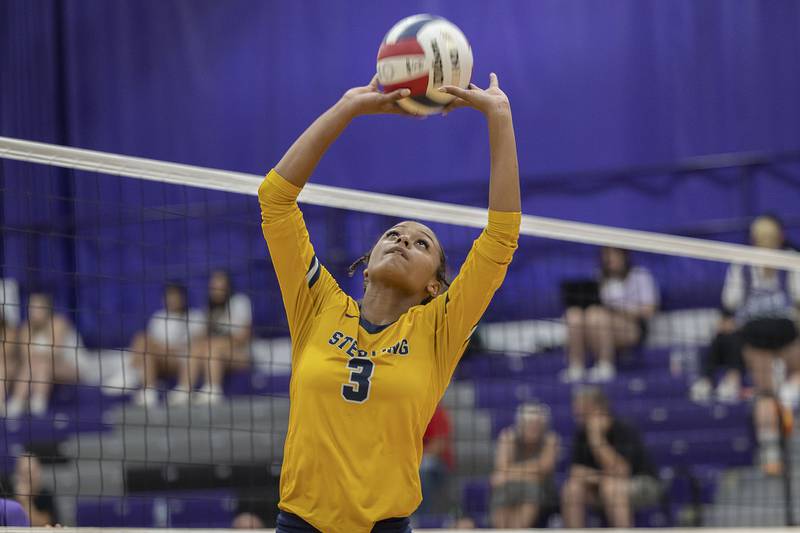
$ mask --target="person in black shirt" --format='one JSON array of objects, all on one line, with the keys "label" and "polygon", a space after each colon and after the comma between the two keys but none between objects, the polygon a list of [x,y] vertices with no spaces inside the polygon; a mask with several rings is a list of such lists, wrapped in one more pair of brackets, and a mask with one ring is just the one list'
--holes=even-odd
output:
[{"label": "person in black shirt", "polygon": [[[741,398],[742,379],[745,373],[745,362],[743,356],[743,339],[737,330],[733,313],[723,308],[722,317],[718,325],[716,334],[703,360],[701,376],[692,385],[690,389],[690,396],[693,401],[702,403],[711,400],[713,392],[717,400],[728,403],[738,402]],[[719,374],[719,382],[715,390],[713,384]]]},{"label": "person in black shirt", "polygon": [[633,526],[633,509],[655,504],[661,496],[661,488],[655,469],[649,460],[638,432],[629,425],[615,419],[610,411],[607,398],[601,389],[594,387],[584,387],[576,391],[573,400],[573,409],[577,424],[577,430],[573,440],[571,465],[568,479],[562,489],[562,514],[567,528],[584,528],[586,506],[601,506],[612,527],[625,528]]}]

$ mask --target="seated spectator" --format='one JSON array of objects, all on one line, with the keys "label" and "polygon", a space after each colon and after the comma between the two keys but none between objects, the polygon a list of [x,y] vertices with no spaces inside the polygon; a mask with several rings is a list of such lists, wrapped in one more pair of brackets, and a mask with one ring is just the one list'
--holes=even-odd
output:
[{"label": "seated spectator", "polygon": [[545,404],[529,403],[518,407],[515,425],[503,430],[498,438],[495,456],[495,466],[491,478],[492,493],[491,500],[491,526],[500,529],[508,528],[517,529],[533,527],[540,509],[549,502],[558,499],[553,476],[559,449],[559,437],[550,428],[550,410]]},{"label": "seated spectator", "polygon": [[[787,406],[795,407],[800,399],[800,343],[796,324],[798,307],[800,303],[800,271],[778,271],[773,269],[732,264],[728,269],[722,296],[724,306],[734,311],[742,342],[744,358],[757,395],[754,410],[754,418],[759,449],[759,461],[765,472],[778,475],[782,470],[779,444],[780,440],[778,404],[774,399],[779,393],[774,378],[774,362],[781,359],[786,366],[788,378],[780,391],[781,398]],[[754,246],[771,249],[787,249],[782,223],[774,216],[760,216],[750,226],[751,242]]]},{"label": "seated spectator", "polygon": [[628,251],[604,246],[601,251],[601,270],[599,284],[599,305],[591,305],[587,308],[569,307],[566,311],[568,368],[561,374],[564,382],[575,382],[584,379],[587,352],[592,352],[596,358],[597,363],[588,373],[588,381],[603,382],[613,379],[615,375],[615,354],[617,350],[635,346],[645,339],[649,321],[658,309],[659,297],[657,286],[650,272],[645,268],[632,265]]},{"label": "seated spectator", "polygon": [[12,279],[0,279],[0,416],[4,416],[5,412],[7,392],[7,382],[15,376],[19,365],[18,330],[20,316],[19,293],[17,282]]},{"label": "seated spectator", "polygon": [[426,514],[435,511],[441,502],[447,487],[448,477],[454,466],[454,460],[451,425],[447,411],[438,405],[423,435],[423,454],[420,469],[420,476],[423,500],[417,511],[420,514]]},{"label": "seated spectator", "polygon": [[[741,396],[742,380],[744,376],[744,365],[742,340],[737,330],[735,320],[731,313],[723,310],[723,315],[717,327],[717,332],[703,359],[701,376],[691,385],[690,394],[693,401],[700,402],[706,402],[710,400],[713,392],[717,400],[726,403],[734,403],[740,400]],[[714,381],[719,378],[714,390]]]},{"label": "seated spectator", "polygon": [[28,320],[21,325],[19,336],[20,361],[15,376],[15,381],[7,407],[7,417],[12,418],[20,416],[28,407],[32,415],[39,416],[46,412],[53,384],[57,382],[74,383],[78,376],[77,367],[79,353],[83,348],[81,339],[69,319],[61,314],[54,312],[52,295],[42,292],[33,292],[28,299]]},{"label": "seated spectator", "polygon": [[242,293],[234,293],[229,275],[226,271],[218,270],[211,274],[209,282],[208,307],[206,313],[206,328],[205,335],[192,345],[190,376],[193,384],[202,379],[205,385],[193,397],[195,401],[215,403],[221,399],[223,378],[227,370],[248,367],[251,361],[250,347],[252,323],[252,309],[249,297]]},{"label": "seated spectator", "polygon": [[14,474],[14,492],[16,501],[22,506],[30,520],[30,526],[35,527],[41,527],[57,524],[56,509],[52,493],[41,486],[41,465],[39,459],[34,454],[24,454],[17,459]]},{"label": "seated spectator", "polygon": [[561,509],[566,528],[584,528],[586,508],[590,506],[601,508],[612,527],[628,528],[633,526],[633,509],[656,504],[661,496],[662,488],[637,431],[630,426],[614,418],[610,411],[607,398],[601,389],[594,387],[583,387],[576,391],[573,401],[573,408],[577,429],[572,446],[572,459],[568,478],[563,487]]},{"label": "seated spectator", "polygon": [[140,332],[135,336],[130,349],[133,354],[133,366],[140,373],[142,386],[135,396],[135,402],[140,405],[155,405],[158,400],[157,381],[159,377],[177,377],[176,395],[178,403],[190,389],[189,362],[191,344],[204,332],[205,318],[200,310],[188,308],[187,296],[185,287],[176,283],[170,283],[164,288],[164,309],[158,311],[150,318],[146,332]]},{"label": "seated spectator", "polygon": [[16,375],[19,366],[18,331],[7,320],[0,308],[0,417],[5,415],[7,388],[7,382],[9,378]]}]

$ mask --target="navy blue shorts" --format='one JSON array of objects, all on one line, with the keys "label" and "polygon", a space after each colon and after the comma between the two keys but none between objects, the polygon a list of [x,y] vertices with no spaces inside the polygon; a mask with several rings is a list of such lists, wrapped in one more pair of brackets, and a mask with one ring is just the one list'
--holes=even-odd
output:
[{"label": "navy blue shorts", "polygon": [[[277,524],[276,533],[322,533],[298,516],[284,511],[280,511],[277,517]],[[373,533],[412,533],[409,518],[393,518],[380,521],[376,523],[372,530]]]}]

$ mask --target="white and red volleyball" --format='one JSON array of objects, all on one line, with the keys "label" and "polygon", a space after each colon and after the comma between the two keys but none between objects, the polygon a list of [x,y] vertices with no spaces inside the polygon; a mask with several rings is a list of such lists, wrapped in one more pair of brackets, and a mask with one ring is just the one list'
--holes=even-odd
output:
[{"label": "white and red volleyball", "polygon": [[377,63],[378,80],[384,91],[389,92],[403,88],[409,88],[412,95],[397,102],[402,108],[414,114],[427,115],[439,113],[455,97],[437,90],[441,85],[452,85],[466,88],[470,82],[473,60],[471,48],[463,32],[455,25],[444,18],[426,14],[418,14],[403,19],[393,26],[386,35],[378,52]]}]

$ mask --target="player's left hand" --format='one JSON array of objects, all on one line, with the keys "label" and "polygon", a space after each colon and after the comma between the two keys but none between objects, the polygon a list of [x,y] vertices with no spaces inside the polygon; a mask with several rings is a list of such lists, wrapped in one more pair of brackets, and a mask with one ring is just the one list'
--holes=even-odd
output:
[{"label": "player's left hand", "polygon": [[499,87],[498,77],[495,73],[491,73],[489,85],[488,89],[482,89],[471,82],[467,90],[459,87],[450,85],[442,86],[439,90],[455,96],[456,98],[449,104],[445,108],[443,112],[444,115],[460,107],[471,107],[480,111],[487,117],[498,114],[510,114],[510,104],[507,96]]},{"label": "player's left hand", "polygon": [[377,73],[372,79],[368,85],[349,89],[343,96],[341,101],[353,117],[362,115],[373,114],[397,114],[409,116],[416,116],[404,110],[397,104],[397,100],[407,97],[411,91],[407,89],[398,89],[389,93],[385,93],[380,90],[378,86]]}]

